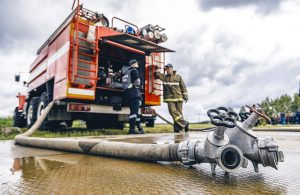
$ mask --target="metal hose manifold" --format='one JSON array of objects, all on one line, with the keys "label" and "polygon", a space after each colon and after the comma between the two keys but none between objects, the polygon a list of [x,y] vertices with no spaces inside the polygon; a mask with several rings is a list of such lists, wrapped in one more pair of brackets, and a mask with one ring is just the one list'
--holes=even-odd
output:
[{"label": "metal hose manifold", "polygon": [[189,140],[179,143],[178,148],[177,155],[181,162],[186,165],[191,165],[199,163],[210,163],[211,167],[212,173],[215,174],[216,165],[219,165],[224,171],[229,173],[237,171],[240,167],[247,167],[247,161],[244,157],[242,152],[237,146],[229,144],[221,146],[217,146],[212,144],[207,139],[203,142],[196,140]]},{"label": "metal hose manifold", "polygon": [[230,129],[226,129],[225,134],[229,137],[230,143],[237,145],[242,151],[245,157],[250,160],[253,164],[255,172],[258,172],[258,164],[262,164],[264,166],[270,166],[278,170],[278,162],[284,162],[284,157],[283,152],[278,150],[279,147],[277,142],[273,138],[269,136],[263,137],[257,137],[251,129],[261,116],[267,120],[270,120],[267,116],[258,110],[248,106],[248,107],[252,112],[250,116],[242,123],[238,121],[236,123],[236,127]]},{"label": "metal hose manifold", "polygon": [[212,124],[217,125],[213,132],[208,133],[206,140],[202,142],[198,140],[188,140],[179,144],[178,149],[178,156],[182,163],[188,165],[199,163],[210,163],[211,167],[212,173],[215,174],[216,165],[218,165],[226,172],[234,172],[241,167],[247,167],[247,161],[244,157],[242,152],[239,147],[235,145],[229,144],[229,140],[228,136],[224,134],[225,128],[232,128],[236,125],[235,121],[235,117],[237,117],[237,114],[223,107],[220,107],[216,109],[212,109],[208,111],[208,116],[210,117]]}]

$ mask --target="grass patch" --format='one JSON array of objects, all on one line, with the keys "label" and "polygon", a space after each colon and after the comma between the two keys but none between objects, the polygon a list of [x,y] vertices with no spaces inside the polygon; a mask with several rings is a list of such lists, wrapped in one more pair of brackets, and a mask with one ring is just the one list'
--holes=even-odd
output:
[{"label": "grass patch", "polygon": [[[101,129],[89,130],[85,128],[85,124],[80,121],[74,121],[73,127],[68,129],[64,128],[50,131],[40,130],[37,131],[31,136],[36,137],[50,138],[67,137],[75,137],[92,136],[115,135],[127,135],[129,130],[129,126],[127,123],[124,130],[112,129]],[[24,132],[28,129],[22,129],[10,127],[12,126],[12,122],[11,118],[6,118],[1,120],[1,124],[4,126],[0,126],[1,128],[0,140],[12,140],[17,135],[21,132]],[[173,133],[173,126],[166,124],[156,124],[154,128],[147,127],[143,127],[146,134],[153,133]],[[190,124],[190,128],[197,129],[211,127],[213,126],[209,124]],[[12,129],[9,134],[4,133],[7,128]]]},{"label": "grass patch", "polygon": [[[77,122],[73,123],[73,128],[67,129],[62,129],[54,131],[42,131],[40,130],[35,132],[32,136],[35,137],[53,138],[62,137],[74,137],[93,136],[114,135],[127,135],[128,133],[128,123],[124,129],[125,130],[111,129],[101,129],[91,130],[85,129],[84,125],[81,124]],[[156,124],[154,128],[144,127],[143,127],[146,134],[153,133],[172,133],[174,128],[170,125],[164,124]],[[212,125],[208,124],[192,124],[191,123],[190,128],[196,129],[203,128],[212,127]]]},{"label": "grass patch", "polygon": [[272,125],[266,124],[268,125],[260,125],[253,128],[256,129],[279,129],[290,128],[294,128],[292,127],[296,128],[300,128],[300,127],[299,123],[297,126],[296,124],[290,125],[292,124],[284,125],[278,125],[280,124],[276,125]]},{"label": "grass patch", "polygon": [[0,140],[13,140],[17,134],[10,134],[12,135],[4,136],[6,135],[1,135],[0,138]]},{"label": "grass patch", "polygon": [[12,127],[13,125],[13,121],[12,117],[1,117],[0,120],[0,127]]},{"label": "grass patch", "polygon": [[0,127],[0,140],[10,140],[14,139],[15,136],[26,131],[28,129],[22,129],[14,127]]},{"label": "grass patch", "polygon": [[24,131],[23,129],[12,127],[13,125],[13,121],[12,117],[1,117],[0,120],[0,140],[9,140],[14,139],[14,137]]},{"label": "grass patch", "polygon": [[[84,122],[80,121],[74,121],[73,127],[68,129],[64,128],[50,131],[38,130],[31,136],[36,137],[50,138],[67,137],[76,137],[93,136],[116,135],[127,135],[128,133],[129,126],[127,123],[124,130],[112,129],[101,129],[89,130],[85,128]],[[17,135],[21,132],[25,132],[27,129],[22,129],[10,127],[12,126],[12,120],[11,116],[6,118],[0,118],[0,125],[1,129],[0,140],[12,140]],[[156,124],[154,128],[143,127],[146,134],[155,133],[173,133],[173,127],[168,124]],[[271,125],[262,125],[254,128],[266,128],[275,129],[285,127],[300,127],[293,125],[275,125],[277,126]],[[190,124],[190,129],[200,129],[212,127],[214,126],[210,124],[203,124],[194,123]],[[11,133],[4,133],[8,130]]]}]

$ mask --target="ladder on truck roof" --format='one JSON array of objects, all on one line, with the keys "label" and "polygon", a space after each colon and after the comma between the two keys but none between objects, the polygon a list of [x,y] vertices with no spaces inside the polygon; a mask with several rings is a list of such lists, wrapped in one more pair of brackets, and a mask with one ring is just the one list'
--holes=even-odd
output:
[{"label": "ladder on truck roof", "polygon": [[[91,42],[87,41],[87,33],[91,24],[92,26],[91,19],[86,17],[91,17],[94,13],[80,7],[77,7],[76,15],[75,16],[73,36],[71,43],[71,50],[72,52],[70,62],[71,65],[69,70],[71,82],[71,86],[72,85],[76,87],[86,88],[90,88],[96,86],[97,77],[98,69],[98,51],[99,53],[98,44],[98,28],[95,29],[95,40]],[[85,18],[82,17],[84,14]]]},{"label": "ladder on truck roof", "polygon": [[[73,10],[68,16],[59,26],[50,36],[42,45],[37,51],[37,55],[41,53],[45,47],[52,43],[55,39],[61,32],[72,20],[76,14],[77,10],[77,8]],[[96,14],[96,13],[87,9],[82,7],[82,5],[79,5],[79,14],[81,17],[85,17],[87,19],[91,19],[92,16]]]}]

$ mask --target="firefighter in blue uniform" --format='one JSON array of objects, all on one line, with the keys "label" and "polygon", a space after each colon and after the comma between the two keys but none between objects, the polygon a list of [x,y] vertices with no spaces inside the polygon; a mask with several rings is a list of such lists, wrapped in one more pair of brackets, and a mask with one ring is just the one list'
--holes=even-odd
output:
[{"label": "firefighter in blue uniform", "polygon": [[[124,91],[124,102],[129,105],[130,109],[130,113],[129,120],[130,125],[129,134],[142,134],[144,133],[143,129],[141,125],[141,118],[139,114],[138,113],[139,107],[141,104],[142,96],[140,90],[142,86],[141,83],[141,79],[138,70],[137,70],[139,66],[138,61],[135,59],[131,59],[129,62],[129,66],[123,66],[121,70],[123,87]],[[135,132],[135,127],[136,125],[139,131],[140,132]]]}]

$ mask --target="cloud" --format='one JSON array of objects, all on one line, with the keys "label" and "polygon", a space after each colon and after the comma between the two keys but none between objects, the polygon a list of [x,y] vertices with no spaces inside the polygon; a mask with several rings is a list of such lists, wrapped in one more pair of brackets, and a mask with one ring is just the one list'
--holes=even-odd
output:
[{"label": "cloud", "polygon": [[[281,1],[277,0],[254,1],[218,1],[214,0],[190,1],[173,0],[172,2],[156,0],[148,1],[131,0],[125,1],[91,1],[83,0],[85,7],[103,13],[110,19],[114,16],[122,18],[139,26],[143,26],[149,23],[158,24],[166,28],[169,39],[163,46],[173,49],[177,52],[166,54],[166,63],[172,63],[178,72],[184,79],[188,87],[190,99],[184,106],[185,116],[192,121],[197,121],[205,119],[207,109],[219,106],[227,106],[238,108],[243,105],[256,103],[267,97],[274,98],[286,93],[290,94],[298,91],[299,75],[300,44],[298,42],[300,31],[297,25],[298,21],[300,4],[294,0]],[[0,116],[10,115],[17,103],[16,94],[23,88],[14,82],[13,77],[16,72],[28,72],[29,65],[34,60],[36,51],[70,12],[72,1],[63,1],[55,0],[43,1],[29,0],[25,1],[19,0],[14,1],[2,0],[0,4],[0,44],[0,65],[2,69],[0,74]],[[160,107],[155,107],[159,112],[171,120],[165,103]]]},{"label": "cloud", "polygon": [[0,39],[1,44],[0,49],[0,53],[6,54],[16,50],[19,50],[24,48],[28,51],[35,52],[40,45],[50,36],[49,32],[53,32],[58,26],[58,24],[62,22],[62,16],[65,18],[70,11],[71,4],[70,6],[68,1],[61,1],[59,2],[54,0],[50,1],[41,2],[33,0],[24,1],[20,0],[17,0],[12,3],[11,1],[7,0],[2,0],[0,3],[0,15],[1,19],[0,26],[1,24]]},{"label": "cloud", "polygon": [[255,8],[257,12],[265,14],[278,10],[282,1],[283,0],[198,0],[199,6],[202,10],[207,11],[209,11],[215,8],[226,8],[224,9],[232,8],[249,7],[253,7]]}]

